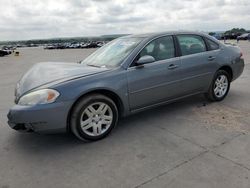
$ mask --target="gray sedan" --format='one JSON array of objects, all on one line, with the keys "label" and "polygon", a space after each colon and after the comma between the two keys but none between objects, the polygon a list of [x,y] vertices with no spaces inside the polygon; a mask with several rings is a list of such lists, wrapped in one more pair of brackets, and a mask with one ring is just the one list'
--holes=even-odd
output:
[{"label": "gray sedan", "polygon": [[240,50],[237,46],[223,44],[206,34],[194,32],[169,32],[126,36],[112,41],[96,51],[80,63],[40,63],[31,68],[18,82],[15,93],[15,106],[11,108],[8,114],[9,124],[15,130],[31,132],[53,133],[70,131],[81,140],[96,140],[101,139],[108,135],[118,122],[119,118],[127,115],[193,95],[204,93],[207,98],[212,101],[220,101],[225,98],[229,90],[231,82],[240,76],[244,68],[244,61]]}]

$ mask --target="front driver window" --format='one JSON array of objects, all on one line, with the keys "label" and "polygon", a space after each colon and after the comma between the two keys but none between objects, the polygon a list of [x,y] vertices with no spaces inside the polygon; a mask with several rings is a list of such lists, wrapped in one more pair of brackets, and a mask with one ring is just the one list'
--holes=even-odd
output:
[{"label": "front driver window", "polygon": [[174,44],[172,36],[165,36],[167,37],[162,37],[154,40],[147,45],[140,53],[136,59],[138,60],[141,57],[147,55],[153,56],[157,62],[158,61],[163,60],[175,57],[175,51]]}]

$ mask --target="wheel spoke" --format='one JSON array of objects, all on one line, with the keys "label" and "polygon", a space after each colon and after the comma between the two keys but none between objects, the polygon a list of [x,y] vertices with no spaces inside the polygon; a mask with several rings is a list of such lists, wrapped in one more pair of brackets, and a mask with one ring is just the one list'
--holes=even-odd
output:
[{"label": "wheel spoke", "polygon": [[220,97],[224,96],[223,95],[223,90],[221,88],[219,92]]},{"label": "wheel spoke", "polygon": [[94,114],[95,112],[96,114],[96,111],[93,107],[92,105],[87,108],[90,112]]},{"label": "wheel spoke", "polygon": [[103,120],[102,119],[101,124],[107,125],[111,124],[111,121],[109,120]]},{"label": "wheel spoke", "polygon": [[100,104],[97,110],[98,113],[100,113],[104,107],[106,105],[103,103],[101,104]]},{"label": "wheel spoke", "polygon": [[215,93],[219,92],[218,91],[218,85],[214,90]]},{"label": "wheel spoke", "polygon": [[108,107],[109,106],[105,105],[101,112],[102,115],[103,113],[103,116],[106,112],[108,108]]},{"label": "wheel spoke", "polygon": [[103,115],[103,117],[101,117],[105,120],[107,120],[111,121],[112,120],[112,116]]},{"label": "wheel spoke", "polygon": [[105,104],[101,104],[98,109],[97,112],[101,114],[105,114],[108,108],[109,107]]},{"label": "wheel spoke", "polygon": [[87,130],[92,127],[93,127],[92,121],[91,123],[90,123],[85,126],[81,126],[81,127],[83,130]]},{"label": "wheel spoke", "polygon": [[98,123],[97,128],[98,134],[101,134],[102,132],[102,124]]},{"label": "wheel spoke", "polygon": [[216,86],[218,86],[220,82],[220,80],[218,78],[215,83]]},{"label": "wheel spoke", "polygon": [[102,133],[102,129],[101,124],[97,123],[99,124],[95,124],[93,127],[93,134],[96,136],[101,134]]},{"label": "wheel spoke", "polygon": [[92,113],[90,112],[88,108],[85,110],[86,115],[90,118],[91,116],[92,118]]},{"label": "wheel spoke", "polygon": [[91,123],[91,119],[89,117],[87,120],[81,121],[81,126],[83,127]]},{"label": "wheel spoke", "polygon": [[225,80],[225,76],[223,74],[220,78],[220,83],[223,83]]}]

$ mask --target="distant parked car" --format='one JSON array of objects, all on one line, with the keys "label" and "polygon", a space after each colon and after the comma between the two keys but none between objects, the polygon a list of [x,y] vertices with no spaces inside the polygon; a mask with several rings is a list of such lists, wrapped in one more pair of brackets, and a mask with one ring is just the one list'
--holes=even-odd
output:
[{"label": "distant parked car", "polygon": [[221,101],[226,97],[229,91],[231,82],[238,78],[242,74],[244,67],[244,62],[240,48],[236,46],[226,45],[206,34],[195,32],[169,32],[163,33],[135,35],[127,36],[117,39],[100,48],[80,63],[55,63],[51,62],[38,64],[29,70],[17,84],[15,92],[15,106],[8,112],[8,123],[13,129],[21,131],[50,132],[71,132],[81,140],[99,140],[108,135],[117,123],[119,118],[160,105],[178,100],[185,97],[203,93],[210,101]]},{"label": "distant parked car", "polygon": [[80,44],[78,43],[74,43],[70,45],[69,48],[73,49],[80,48]]},{"label": "distant parked car", "polygon": [[4,50],[0,50],[0,57],[4,57],[3,56],[11,54],[11,51]]},{"label": "distant parked car", "polygon": [[55,49],[55,46],[53,45],[48,45],[43,49],[49,49],[47,50]]},{"label": "distant parked car", "polygon": [[67,47],[63,44],[57,44],[56,46],[55,44],[55,49],[65,49]]},{"label": "distant parked car", "polygon": [[98,46],[96,42],[92,42],[86,47],[89,48],[97,48]]},{"label": "distant parked car", "polygon": [[88,47],[90,43],[88,42],[86,43],[85,43],[80,47],[83,48],[87,48]]},{"label": "distant parked car", "polygon": [[16,50],[16,47],[14,46],[3,46],[2,50],[9,51],[11,52],[12,51]]},{"label": "distant parked car", "polygon": [[98,46],[96,42],[88,42],[83,45],[82,44],[82,48],[97,48]]},{"label": "distant parked car", "polygon": [[104,46],[105,44],[105,42],[97,42],[97,46],[100,47]]},{"label": "distant parked car", "polygon": [[250,37],[250,33],[247,33],[243,34],[239,36],[238,35],[238,40],[248,40]]},{"label": "distant parked car", "polygon": [[212,36],[214,37],[218,40],[221,40],[222,38],[222,34],[217,33]]}]

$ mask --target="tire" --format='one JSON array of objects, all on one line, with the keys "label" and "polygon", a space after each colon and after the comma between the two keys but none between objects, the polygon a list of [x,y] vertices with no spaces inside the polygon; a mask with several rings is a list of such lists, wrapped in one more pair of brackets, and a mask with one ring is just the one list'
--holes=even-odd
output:
[{"label": "tire", "polygon": [[92,94],[83,98],[74,105],[76,106],[73,107],[70,119],[70,126],[71,130],[76,137],[82,140],[95,141],[102,139],[108,135],[117,124],[119,115],[116,104],[109,98],[103,95],[99,94]]},{"label": "tire", "polygon": [[[205,94],[206,98],[211,101],[221,101],[226,97],[228,93],[230,88],[230,84],[231,78],[228,72],[224,70],[218,70],[215,74],[212,82],[209,88],[209,89],[208,93]],[[224,82],[220,79],[224,78],[225,80]],[[225,89],[222,89],[223,87]],[[217,91],[216,89],[217,86]],[[218,85],[219,83],[219,87]],[[226,85],[227,83],[227,87]],[[220,87],[221,89],[219,89]]]}]

